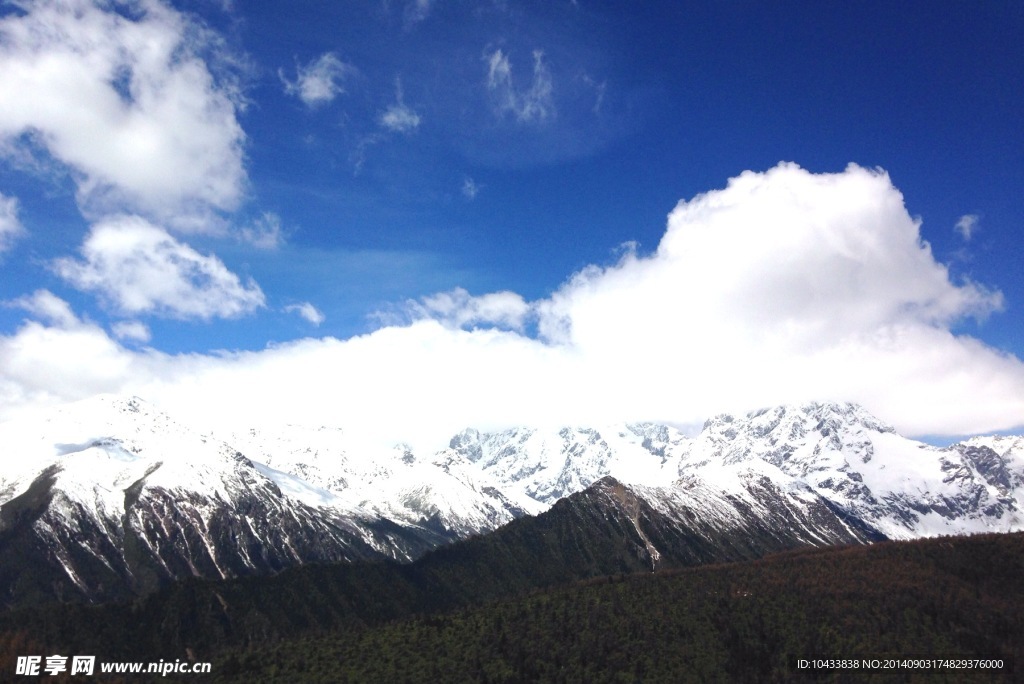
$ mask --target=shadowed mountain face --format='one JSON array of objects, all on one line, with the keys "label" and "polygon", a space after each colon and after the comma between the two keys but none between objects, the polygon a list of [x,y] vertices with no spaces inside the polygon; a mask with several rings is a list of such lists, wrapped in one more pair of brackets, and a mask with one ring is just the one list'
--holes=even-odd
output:
[{"label": "shadowed mountain face", "polygon": [[490,533],[517,534],[529,516],[549,512],[533,522],[549,532],[522,542],[538,557],[510,554],[505,580],[515,582],[516,573],[556,581],[677,565],[747,559],[783,549],[935,535],[1020,530],[1024,505],[1024,438],[977,438],[942,450],[903,438],[855,404],[811,404],[710,419],[696,438],[687,438],[671,427],[648,424],[542,430],[523,428],[487,434],[467,429],[436,454],[424,457],[403,446],[375,451],[350,443],[341,429],[294,427],[203,434],[177,422],[139,399],[100,397],[15,424],[0,425],[0,596],[7,607],[51,602],[116,600],[144,595],[188,576],[219,579],[273,574],[300,564],[392,559],[406,563],[452,541]]},{"label": "shadowed mountain face", "polygon": [[25,493],[11,500],[0,509],[0,582],[6,590],[3,597],[7,605],[36,605],[45,601],[118,600],[146,594],[187,576],[219,578],[272,574],[303,563],[383,559],[395,553],[414,556],[450,539],[422,530],[411,530],[386,520],[327,515],[322,511],[283,497],[270,480],[245,480],[245,463],[229,500],[207,498],[190,491],[148,485],[143,478],[124,490],[124,507],[115,514],[90,507],[58,488],[60,473],[51,467],[37,478]]},{"label": "shadowed mountain face", "polygon": [[[31,630],[42,624],[49,634],[65,634],[67,648],[123,649],[115,655],[127,658],[150,652],[173,658],[189,649],[195,654],[226,645],[248,643],[334,629],[363,627],[417,613],[436,613],[587,579],[758,558],[767,553],[817,544],[857,544],[873,538],[844,524],[825,504],[800,502],[755,482],[748,498],[701,503],[729,514],[729,522],[710,526],[696,517],[701,509],[678,491],[631,487],[607,476],[584,491],[563,498],[543,514],[518,519],[489,534],[454,543],[407,564],[361,561],[300,566],[267,578],[249,577],[224,582],[192,581],[175,584],[132,605],[116,604],[101,607],[67,606],[8,613],[8,627]],[[74,626],[88,617],[98,626],[85,634]],[[124,633],[125,625],[132,625],[132,636]]]}]

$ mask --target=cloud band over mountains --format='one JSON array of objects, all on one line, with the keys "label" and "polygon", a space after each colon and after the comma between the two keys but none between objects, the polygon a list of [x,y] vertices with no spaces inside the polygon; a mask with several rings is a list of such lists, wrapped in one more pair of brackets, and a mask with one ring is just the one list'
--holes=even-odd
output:
[{"label": "cloud band over mountains", "polygon": [[[715,413],[811,399],[856,401],[910,435],[966,434],[1024,425],[1024,362],[954,330],[966,318],[984,319],[1003,308],[1002,294],[971,281],[953,282],[946,267],[936,261],[888,174],[852,165],[840,173],[814,174],[788,162],[764,172],[744,172],[720,188],[681,202],[669,215],[666,232],[652,255],[627,250],[615,265],[585,267],[545,299],[529,302],[512,291],[472,296],[460,289],[407,304],[404,320],[352,339],[308,338],[254,351],[175,355],[127,348],[45,291],[15,303],[31,316],[14,334],[0,338],[0,399],[4,418],[26,405],[83,397],[98,392],[134,392],[172,411],[209,421],[330,423],[376,439],[436,444],[465,426],[488,428],[519,424],[590,424],[613,420],[653,420],[692,425]],[[74,266],[84,278],[88,262]]]}]

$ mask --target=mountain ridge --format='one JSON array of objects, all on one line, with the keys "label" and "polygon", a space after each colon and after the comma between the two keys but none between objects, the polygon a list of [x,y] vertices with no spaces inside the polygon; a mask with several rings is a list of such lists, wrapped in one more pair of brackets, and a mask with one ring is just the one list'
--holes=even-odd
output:
[{"label": "mountain ridge", "polygon": [[523,427],[488,433],[467,428],[434,454],[418,454],[405,445],[370,451],[336,428],[266,427],[244,431],[217,430],[218,437],[186,427],[140,399],[105,396],[40,414],[34,421],[0,424],[0,445],[7,453],[0,475],[0,593],[7,605],[46,600],[106,601],[144,594],[188,576],[222,578],[268,574],[302,563],[386,559],[409,561],[455,540],[492,532],[516,519],[538,514],[610,477],[636,509],[620,523],[635,528],[637,551],[650,568],[683,538],[696,550],[705,542],[743,549],[742,539],[773,538],[792,545],[818,545],[1024,529],[1024,437],[977,437],[942,449],[906,439],[859,406],[847,403],[811,403],[710,418],[695,438],[670,426],[642,423],[546,430]]},{"label": "mountain ridge", "polygon": [[[477,536],[431,550],[412,563],[360,560],[350,563],[311,563],[287,569],[271,577],[247,576],[225,580],[189,578],[133,601],[96,606],[72,605],[24,608],[0,616],[0,631],[16,629],[47,633],[54,647],[85,652],[94,649],[126,660],[150,654],[169,659],[191,652],[201,656],[226,645],[238,646],[339,629],[358,629],[415,614],[436,614],[596,578],[632,576],[670,569],[757,559],[771,553],[806,547],[799,532],[779,533],[770,522],[758,520],[757,514],[741,518],[728,530],[710,530],[698,520],[677,519],[649,504],[645,494],[608,476],[583,491],[564,497],[542,514],[522,517],[488,534]],[[863,544],[867,539],[851,535],[833,537],[826,546]],[[77,627],[84,621],[96,622],[96,628],[84,632]],[[130,625],[133,638],[127,638],[125,625]]]}]

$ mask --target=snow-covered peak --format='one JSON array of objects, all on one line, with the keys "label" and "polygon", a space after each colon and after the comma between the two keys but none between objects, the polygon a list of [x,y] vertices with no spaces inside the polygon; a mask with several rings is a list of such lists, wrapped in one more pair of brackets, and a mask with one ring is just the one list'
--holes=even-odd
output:
[{"label": "snow-covered peak", "polygon": [[466,430],[453,438],[451,447],[506,487],[545,505],[549,505],[567,495],[584,489],[608,474],[625,482],[641,484],[673,481],[679,464],[689,445],[689,440],[676,429],[668,426],[641,423],[637,424],[615,424],[597,427],[566,427],[558,429],[517,428],[495,433],[480,433],[474,430]]},{"label": "snow-covered peak", "polygon": [[780,465],[788,460],[803,445],[812,444],[817,445],[813,456],[820,457],[823,451],[870,460],[871,435],[896,434],[892,427],[874,417],[862,407],[849,403],[807,403],[796,406],[781,406],[752,412],[741,418],[725,414],[709,419],[695,441],[694,453],[706,456],[715,454],[729,461],[740,461],[758,458]]},{"label": "snow-covered peak", "polygon": [[[15,496],[45,469],[56,466],[65,471],[81,471],[84,464],[95,458],[117,462],[145,462],[159,459],[164,450],[185,441],[202,441],[199,437],[138,397],[102,395],[40,411],[0,424],[0,444],[4,444],[7,457],[0,472],[0,504]],[[98,465],[100,469],[96,475],[109,469]],[[91,473],[87,467],[83,472]]]},{"label": "snow-covered peak", "polygon": [[125,489],[155,487],[168,491],[186,491],[194,495],[223,500],[231,500],[234,490],[260,478],[250,462],[230,445],[182,425],[140,398],[103,395],[61,406],[32,417],[0,424],[0,440],[18,459],[3,469],[0,504],[23,493],[44,470],[54,472],[55,487],[65,498],[89,509],[112,511],[124,508]]},{"label": "snow-covered peak", "polygon": [[[1017,529],[1023,522],[1024,499],[1016,499],[1014,480],[1003,459],[992,451],[958,445],[942,450],[898,435],[894,429],[854,403],[811,403],[752,412],[744,417],[720,416],[708,421],[680,468],[680,475],[695,473],[714,478],[714,472],[737,464],[762,461],[778,469],[785,476],[802,481],[826,499],[893,538],[976,531]],[[1012,442],[1002,442],[1003,451],[1012,452]]]},{"label": "snow-covered peak", "polygon": [[851,428],[860,428],[871,431],[883,433],[895,433],[895,428],[876,417],[859,404],[847,402],[842,403],[832,402],[821,403],[811,402],[800,406],[797,411],[818,422],[819,430],[825,427],[830,429]]},{"label": "snow-covered peak", "polygon": [[[774,431],[781,425],[787,427],[796,427],[806,433],[809,429],[825,433],[845,429],[863,429],[879,432],[896,432],[892,426],[880,420],[858,404],[847,402],[808,402],[800,405],[785,405],[752,411],[743,416],[736,416],[729,414],[720,414],[705,421],[702,431],[729,435],[735,424],[741,423],[748,426],[762,436]],[[799,433],[793,433],[793,438],[799,437]]]}]

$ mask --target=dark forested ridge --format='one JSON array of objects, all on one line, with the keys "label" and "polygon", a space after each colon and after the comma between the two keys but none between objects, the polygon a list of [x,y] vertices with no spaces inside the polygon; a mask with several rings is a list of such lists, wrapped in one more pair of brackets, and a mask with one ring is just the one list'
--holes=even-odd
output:
[{"label": "dark forested ridge", "polygon": [[[215,662],[213,682],[539,682],[834,681],[1010,682],[1024,679],[1019,667],[1024,645],[1024,534],[878,544],[874,546],[781,554],[757,561],[590,580],[571,586],[439,615],[416,615],[374,627],[226,652]],[[796,658],[813,656],[839,658],[910,656],[996,658],[1005,661],[1001,671],[970,670],[812,673],[795,668]]]},{"label": "dark forested ridge", "polygon": [[213,660],[213,675],[187,679],[232,682],[267,681],[674,681],[696,679],[786,680],[791,657],[901,654],[1019,656],[1024,604],[1024,533],[808,550],[800,532],[751,518],[739,527],[715,530],[664,517],[611,478],[559,502],[543,515],[517,520],[493,533],[434,551],[410,565],[386,562],[302,566],[268,578],[242,578],[228,581],[188,580],[129,604],[55,605],[0,614],[0,674],[13,673],[17,655],[94,654],[103,661]]},{"label": "dark forested ridge", "polygon": [[[474,682],[886,681],[1019,682],[1024,641],[1024,534],[1019,533],[786,552],[759,560],[664,571],[611,575],[451,610],[424,611],[414,603],[403,605],[396,593],[388,603],[373,595],[383,575],[362,574],[364,596],[349,595],[351,609],[363,617],[340,620],[334,628],[282,637],[283,626],[244,644],[211,642],[199,659],[213,659],[212,675],[162,678],[158,681],[267,682]],[[884,658],[893,656],[997,658],[1006,664],[1001,671],[810,673],[793,667],[797,657]],[[115,615],[108,606],[78,615],[77,636],[97,630],[103,637],[156,642],[161,624],[144,613]],[[0,637],[0,669],[13,673],[13,656],[32,653],[91,651],[52,649],[57,633],[36,632],[44,623],[9,627]],[[302,610],[324,599],[321,623],[341,605],[326,586]],[[278,586],[282,605],[318,585],[312,581],[297,587]],[[186,593],[177,594],[177,614],[164,607],[163,617],[183,619]],[[157,651],[134,657],[156,659]],[[147,681],[144,676],[122,681]]]}]

